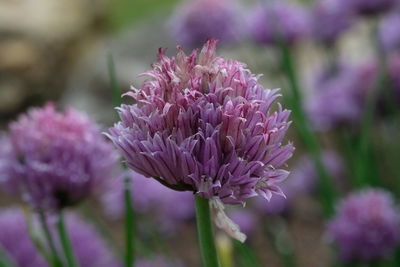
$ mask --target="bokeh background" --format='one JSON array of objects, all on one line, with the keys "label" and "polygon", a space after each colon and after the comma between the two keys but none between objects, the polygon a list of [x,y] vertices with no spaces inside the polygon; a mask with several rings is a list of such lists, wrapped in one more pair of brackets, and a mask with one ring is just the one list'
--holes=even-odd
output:
[{"label": "bokeh background", "polygon": [[[335,205],[348,194],[363,187],[379,187],[391,193],[396,202],[400,194],[400,127],[399,110],[400,66],[397,54],[400,49],[400,8],[393,4],[388,10],[356,14],[347,7],[329,7],[325,12],[318,2],[336,2],[332,0],[277,1],[287,5],[295,5],[294,11],[287,7],[270,8],[269,19],[263,20],[259,13],[268,1],[205,0],[196,7],[189,7],[200,0],[187,1],[169,0],[0,0],[0,129],[6,131],[9,123],[31,107],[41,106],[50,101],[60,108],[71,106],[86,113],[106,129],[116,121],[110,73],[110,69],[115,71],[116,84],[124,92],[129,91],[130,85],[139,86],[143,79],[136,76],[150,68],[151,63],[155,61],[158,48],[165,47],[169,56],[175,54],[177,45],[181,44],[186,52],[201,45],[209,37],[221,39],[218,48],[219,55],[245,62],[253,73],[263,74],[261,82],[265,88],[281,88],[283,96],[291,85],[282,66],[282,46],[274,37],[274,27],[288,29],[282,36],[291,54],[300,86],[306,116],[320,148],[322,161],[330,175],[330,183],[336,193]],[[216,229],[217,244],[225,266],[253,266],[245,255],[250,253],[259,266],[299,266],[310,267],[339,266],[337,249],[327,231],[328,217],[324,214],[323,195],[327,193],[319,185],[318,175],[307,149],[296,130],[295,120],[287,139],[293,141],[297,151],[287,166],[292,173],[285,184],[287,199],[275,195],[270,203],[258,200],[250,201],[246,208],[238,207],[228,209],[228,213],[248,234],[247,246],[243,247]],[[200,266],[193,209],[190,196],[174,196],[156,184],[138,185],[137,194],[134,181],[133,191],[137,220],[137,254],[143,258],[164,257],[173,266]],[[122,186],[111,184],[108,191],[87,201],[77,209],[97,230],[116,252],[122,246],[123,232],[119,199]],[[393,249],[379,266],[399,266]],[[378,87],[380,92],[373,102],[373,109],[368,104],[370,87]],[[16,204],[17,200],[2,193],[0,201],[3,207]],[[375,86],[382,69],[387,80]],[[370,118],[366,120],[367,109],[372,110]]]}]

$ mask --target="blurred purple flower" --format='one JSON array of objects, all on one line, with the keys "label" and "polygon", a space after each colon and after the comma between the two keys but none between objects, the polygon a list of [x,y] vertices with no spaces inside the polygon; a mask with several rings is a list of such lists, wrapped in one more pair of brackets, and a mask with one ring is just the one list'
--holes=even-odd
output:
[{"label": "blurred purple flower", "polygon": [[352,23],[352,17],[350,13],[345,9],[341,3],[335,0],[320,0],[314,3],[312,10],[312,23],[313,33],[316,39],[323,43],[327,45],[332,45],[340,35],[348,29],[349,29]]},{"label": "blurred purple flower", "polygon": [[337,66],[333,69],[324,70],[317,78],[315,86],[315,90],[306,104],[306,108],[314,127],[318,130],[323,131],[328,130],[336,126],[343,124],[352,124],[358,121],[362,113],[366,94],[371,87],[375,79],[376,67],[370,63],[357,68],[349,66]]},{"label": "blurred purple flower", "polygon": [[33,108],[25,115],[21,115],[16,122],[11,123],[8,137],[2,137],[2,143],[5,147],[0,150],[0,181],[5,188],[13,192],[19,193],[35,210],[56,210],[76,203],[87,197],[94,189],[100,183],[110,176],[114,168],[118,166],[117,162],[118,157],[111,144],[107,143],[101,134],[99,127],[82,114],[70,109],[63,113],[57,113],[53,105],[49,104],[42,108]]},{"label": "blurred purple flower", "polygon": [[24,216],[18,208],[9,208],[0,211],[0,245],[9,258],[16,266],[23,267],[28,267],[32,266],[39,267],[47,267],[48,265],[42,257],[37,251],[28,234],[28,230]]},{"label": "blurred purple flower", "polygon": [[337,208],[337,214],[330,222],[328,228],[328,232],[333,241],[337,244],[342,261],[347,262],[357,261],[364,262],[381,259],[389,255],[399,243],[400,239],[400,220],[399,213],[395,205],[393,197],[390,193],[380,189],[363,189],[365,190],[353,193],[342,201]]},{"label": "blurred purple flower", "polygon": [[251,235],[254,231],[256,227],[257,223],[257,219],[254,212],[255,211],[243,210],[236,209],[229,212],[229,216],[232,220],[234,222],[239,225],[239,228],[247,235]]},{"label": "blurred purple flower", "polygon": [[285,42],[289,44],[293,44],[306,36],[310,33],[310,17],[306,10],[296,4],[281,0],[277,1],[269,1],[255,8],[253,12],[250,14],[249,23],[251,37],[257,42],[263,44],[273,44],[278,45],[282,42]]},{"label": "blurred purple flower", "polygon": [[124,214],[124,177],[131,177],[131,184],[133,199],[133,204],[136,212],[144,214],[152,214],[155,218],[162,231],[169,232],[178,229],[180,224],[185,221],[194,218],[194,204],[192,192],[176,192],[169,189],[162,185],[154,179],[147,178],[139,174],[128,171],[117,179],[110,179],[108,183],[108,188],[102,195],[102,201],[106,214],[115,219],[123,218]]},{"label": "blurred purple flower", "polygon": [[385,50],[389,52],[392,51],[400,51],[400,12],[392,12],[383,18],[380,24],[379,31],[379,37],[382,45]]},{"label": "blurred purple flower", "polygon": [[[318,175],[313,160],[308,155],[300,157],[294,166],[288,179],[282,183],[281,187],[285,194],[286,198],[279,196],[273,197],[270,202],[267,203],[256,200],[255,204],[258,209],[263,212],[276,215],[285,212],[290,206],[298,195],[308,193],[314,189],[318,179]],[[339,184],[343,180],[344,172],[344,166],[340,157],[334,151],[326,150],[322,154],[322,162],[328,172],[334,180],[334,183]]]},{"label": "blurred purple flower", "polygon": [[398,1],[396,0],[340,0],[341,4],[342,4],[354,13],[364,15],[375,15],[380,13],[385,12],[393,8]]},{"label": "blurred purple flower", "polygon": [[271,112],[271,106],[278,97],[277,90],[266,90],[257,82],[258,76],[253,75],[243,64],[234,60],[227,60],[216,56],[216,40],[208,40],[198,56],[195,50],[189,57],[178,47],[179,51],[177,57],[168,58],[161,48],[159,55],[159,61],[154,64],[152,70],[144,73],[149,79],[145,81],[140,89],[134,89],[128,94],[138,102],[133,105],[122,105],[119,109],[121,121],[110,129],[109,137],[122,152],[130,168],[148,177],[152,177],[174,190],[191,191],[205,198],[219,199],[225,204],[243,204],[245,199],[258,195],[270,199],[273,193],[283,194],[278,184],[285,179],[290,172],[281,169],[294,150],[292,144],[281,145],[290,124],[287,120],[290,113],[279,105],[276,112]]},{"label": "blurred purple flower", "polygon": [[[20,210],[16,208],[9,208],[0,212],[0,245],[8,255],[11,260],[21,267],[28,267],[32,266],[39,267],[46,267],[48,265],[36,249],[29,236],[26,222],[24,216]],[[95,267],[115,267],[120,266],[111,255],[110,250],[92,227],[73,214],[68,214],[67,219],[67,226],[70,236],[73,248],[80,266]]]},{"label": "blurred purple flower", "polygon": [[241,34],[239,20],[239,14],[235,2],[231,0],[185,0],[182,5],[178,7],[170,22],[170,26],[177,42],[187,47],[193,48],[201,45],[208,39],[213,38],[218,39],[223,43],[227,43],[239,40]]}]

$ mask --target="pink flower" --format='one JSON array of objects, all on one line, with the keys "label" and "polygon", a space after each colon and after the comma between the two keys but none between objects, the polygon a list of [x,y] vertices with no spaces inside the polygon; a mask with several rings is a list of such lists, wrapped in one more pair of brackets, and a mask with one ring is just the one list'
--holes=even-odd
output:
[{"label": "pink flower", "polygon": [[272,104],[279,96],[276,90],[266,90],[258,82],[258,76],[253,75],[244,64],[237,61],[216,56],[216,40],[209,40],[198,55],[194,50],[188,57],[179,46],[177,57],[166,57],[165,50],[160,49],[158,61],[153,64],[153,69],[141,75],[148,77],[139,89],[134,88],[127,94],[138,102],[133,105],[122,105],[119,109],[121,121],[111,128],[108,135],[125,157],[126,163],[130,168],[148,177],[153,177],[163,184],[173,189],[183,191],[191,191],[205,198],[219,198],[223,203],[236,204],[243,204],[246,198],[258,195],[271,199],[272,193],[283,194],[278,185],[287,177],[289,172],[283,169],[284,164],[291,156],[294,149],[292,144],[282,145],[289,124],[288,119],[290,112],[284,109],[278,104],[276,110],[272,111]]}]

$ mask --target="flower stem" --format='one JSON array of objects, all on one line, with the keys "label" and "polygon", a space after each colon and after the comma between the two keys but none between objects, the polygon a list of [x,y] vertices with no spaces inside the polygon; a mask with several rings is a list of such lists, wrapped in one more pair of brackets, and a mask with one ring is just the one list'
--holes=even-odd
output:
[{"label": "flower stem", "polygon": [[0,246],[0,266],[3,267],[16,267],[16,266],[10,257],[4,249]]},{"label": "flower stem", "polygon": [[51,256],[50,265],[54,267],[62,267],[63,265],[58,254],[53,238],[48,225],[47,220],[45,213],[41,211],[40,213],[39,211],[39,218],[41,226],[44,232],[45,236],[46,239],[52,255]]},{"label": "flower stem", "polygon": [[[132,195],[130,183],[132,183],[128,177],[124,181],[124,188],[125,222],[125,256],[124,254],[125,262],[125,267],[130,267],[134,266],[134,253],[135,249],[134,236],[134,210],[132,206]],[[121,91],[117,81],[115,66],[113,58],[110,53],[107,58],[107,64],[110,81],[110,83],[112,90],[112,97],[114,106],[119,106],[122,104],[121,97]]]},{"label": "flower stem", "polygon": [[[26,220],[27,226],[27,231],[33,244],[38,252],[45,258],[47,262],[51,262],[51,255],[47,252],[44,244],[43,244],[41,239],[37,234],[33,226],[32,218],[31,214],[27,209],[23,209],[24,211],[24,215]],[[2,266],[1,263],[0,266]]]},{"label": "flower stem", "polygon": [[294,121],[296,124],[296,128],[300,137],[313,160],[319,177],[320,194],[320,198],[325,215],[328,216],[332,214],[335,200],[336,197],[334,188],[332,184],[332,180],[321,160],[321,152],[317,137],[312,130],[308,120],[304,112],[302,104],[302,97],[300,88],[294,66],[292,54],[288,46],[284,43],[281,44],[281,53],[282,67],[287,77],[291,91],[288,94],[289,105],[290,105],[293,112]]},{"label": "flower stem", "polygon": [[233,240],[234,249],[235,253],[239,258],[238,262],[242,263],[238,266],[258,267],[262,267],[261,266],[257,258],[254,253],[249,246],[246,245],[246,244],[236,240]]},{"label": "flower stem", "polygon": [[118,82],[117,82],[115,66],[114,60],[112,54],[109,54],[107,57],[107,65],[110,82],[110,83],[112,90],[112,101],[114,106],[119,106],[122,104],[121,101],[121,91],[119,88]]},{"label": "flower stem", "polygon": [[130,187],[131,180],[127,177],[124,181],[124,191],[125,213],[125,249],[126,247],[125,256],[125,267],[130,267],[134,266],[134,253],[135,249],[134,238],[134,213],[132,205],[132,201],[131,186]]},{"label": "flower stem", "polygon": [[[378,102],[383,89],[390,90],[390,83],[388,77],[388,67],[385,53],[384,53],[379,41],[379,32],[378,27],[379,23],[378,18],[372,19],[372,27],[371,38],[374,45],[375,54],[378,65],[377,66],[377,72],[375,80],[368,89],[361,121],[361,127],[358,146],[356,151],[358,160],[356,162],[355,171],[357,186],[360,187],[369,185],[370,186],[379,186],[378,172],[376,170],[376,166],[374,166],[372,140],[371,132],[373,132],[374,119]],[[387,102],[391,105],[392,98]]]},{"label": "flower stem", "polygon": [[65,257],[67,261],[69,267],[73,267],[78,266],[72,247],[71,242],[69,238],[65,224],[64,218],[63,211],[60,211],[59,214],[57,224],[57,229],[60,240],[64,251]]},{"label": "flower stem", "polygon": [[198,235],[199,243],[203,264],[203,266],[208,267],[220,267],[219,263],[215,244],[212,229],[209,203],[208,199],[203,198],[199,196],[195,196],[196,210],[196,216]]},{"label": "flower stem", "polygon": [[273,216],[269,218],[269,222],[264,224],[264,229],[275,251],[281,260],[282,266],[287,267],[295,267],[297,266],[295,258],[293,246],[292,241],[288,227],[287,222],[282,218],[278,216]]}]

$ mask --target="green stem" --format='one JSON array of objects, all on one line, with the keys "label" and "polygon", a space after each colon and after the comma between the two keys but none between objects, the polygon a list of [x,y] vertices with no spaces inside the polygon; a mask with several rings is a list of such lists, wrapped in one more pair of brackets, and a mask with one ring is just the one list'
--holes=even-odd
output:
[{"label": "green stem", "polygon": [[110,82],[110,83],[112,90],[112,101],[114,106],[116,107],[121,105],[121,91],[119,88],[119,87],[116,76],[115,64],[113,58],[112,54],[109,54],[107,58],[107,65]]},{"label": "green stem", "polygon": [[31,240],[35,247],[38,252],[45,258],[47,262],[51,262],[51,257],[46,250],[45,245],[43,244],[41,239],[37,234],[33,226],[31,213],[27,211],[24,212],[28,230],[29,237],[30,235]]},{"label": "green stem", "polygon": [[199,243],[203,264],[204,267],[220,267],[219,263],[215,244],[212,229],[209,203],[208,199],[203,198],[199,196],[195,196],[196,210],[196,216],[198,235]]},{"label": "green stem", "polygon": [[265,227],[265,231],[275,251],[278,255],[281,261],[283,267],[297,267],[296,263],[295,258],[293,246],[288,227],[286,223],[282,218],[276,216],[270,218],[269,223],[264,223]]},{"label": "green stem", "polygon": [[124,181],[124,191],[125,213],[125,249],[126,247],[125,256],[125,267],[130,267],[134,266],[134,253],[135,249],[134,238],[134,213],[132,205],[132,201],[131,186],[130,187],[131,180],[127,177]]},{"label": "green stem", "polygon": [[261,266],[253,251],[245,244],[240,242],[241,241],[233,240],[234,250],[236,255],[238,255],[239,261],[241,264],[238,266],[255,267],[261,267]]},{"label": "green stem", "polygon": [[287,95],[288,102],[292,110],[295,124],[295,128],[298,132],[299,136],[310,154],[313,160],[319,177],[320,197],[325,215],[328,216],[332,214],[336,196],[332,180],[321,159],[321,152],[317,137],[312,130],[308,120],[303,110],[301,92],[296,73],[294,68],[294,64],[291,52],[289,48],[286,44],[282,43],[281,47],[282,67],[288,79],[290,90]]},{"label": "green stem", "polygon": [[58,233],[64,253],[69,267],[74,267],[78,266],[77,261],[74,254],[71,242],[68,235],[67,230],[65,223],[63,211],[60,211],[58,217],[57,225],[57,229]]},{"label": "green stem", "polygon": [[[132,196],[130,183],[130,179],[126,177],[125,182],[124,191],[125,213],[125,250],[126,248],[124,259],[125,257],[125,267],[130,267],[134,266],[134,253],[135,249],[134,236],[134,211],[132,205]],[[111,54],[109,54],[107,59],[107,63],[110,80],[111,87],[112,91],[112,97],[114,106],[119,106],[122,104],[121,97],[121,91],[118,85],[116,74],[115,66],[113,58]]]},{"label": "green stem", "polygon": [[62,267],[63,265],[58,254],[50,229],[48,225],[46,216],[44,212],[40,211],[39,214],[39,220],[42,228],[44,232],[45,236],[46,239],[51,252],[51,258],[50,265],[54,267]]},{"label": "green stem", "polygon": [[356,185],[360,187],[367,185],[378,186],[377,172],[372,157],[373,156],[371,138],[372,126],[381,87],[385,87],[388,85],[387,66],[386,58],[380,45],[378,35],[378,18],[375,18],[372,22],[372,26],[371,39],[373,40],[377,62],[378,62],[376,79],[368,89],[364,108],[361,121],[361,126],[358,146],[356,151],[357,155],[357,159],[355,167]]},{"label": "green stem", "polygon": [[3,248],[0,245],[0,266],[3,267],[16,267],[16,264],[14,262]]}]

